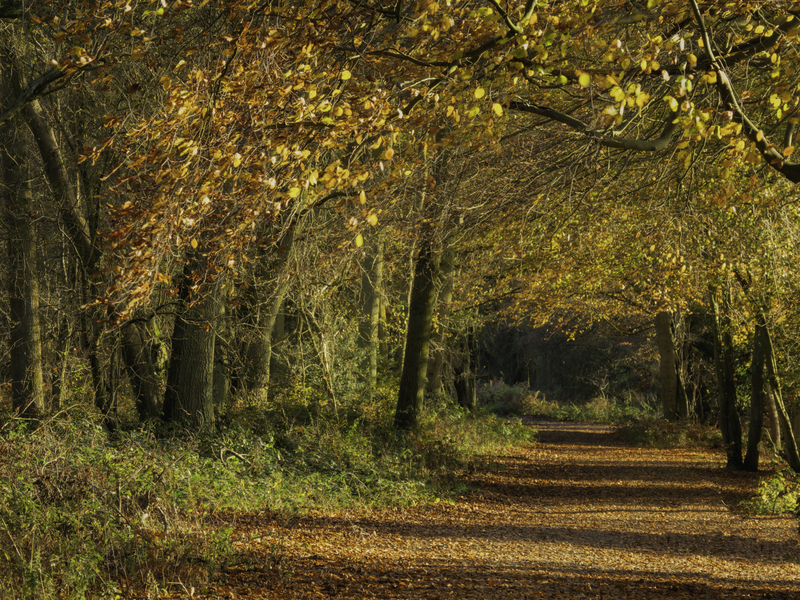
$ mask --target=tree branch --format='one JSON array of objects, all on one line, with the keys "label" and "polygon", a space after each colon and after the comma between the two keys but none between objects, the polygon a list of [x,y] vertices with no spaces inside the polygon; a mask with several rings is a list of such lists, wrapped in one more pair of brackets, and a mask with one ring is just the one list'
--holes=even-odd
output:
[{"label": "tree branch", "polygon": [[13,118],[24,109],[27,104],[35,99],[44,95],[50,90],[46,89],[53,83],[65,77],[65,73],[59,68],[55,68],[48,71],[29,84],[4,112],[0,114],[0,125],[1,125]]},{"label": "tree branch", "polygon": [[720,61],[714,54],[709,33],[700,10],[697,0],[689,0],[696,21],[701,31],[703,42],[711,62],[711,66],[717,75],[717,89],[723,101],[733,113],[735,120],[742,124],[745,137],[755,144],[757,149],[769,166],[776,170],[793,183],[800,183],[800,164],[788,162],[780,151],[768,141],[765,135],[749,118],[738,101],[738,97],[728,76]]},{"label": "tree branch", "polygon": [[588,125],[577,119],[559,111],[549,108],[515,101],[509,104],[509,110],[533,113],[564,124],[594,139],[604,146],[619,149],[644,152],[655,152],[665,149],[668,145],[676,128],[675,115],[669,114],[665,121],[664,128],[660,136],[654,140],[628,139],[621,139],[603,134],[591,129]]}]

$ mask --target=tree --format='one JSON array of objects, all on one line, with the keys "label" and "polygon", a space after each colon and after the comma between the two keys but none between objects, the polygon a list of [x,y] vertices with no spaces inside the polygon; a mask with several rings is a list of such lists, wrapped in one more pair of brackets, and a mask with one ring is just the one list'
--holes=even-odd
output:
[{"label": "tree", "polygon": [[[14,410],[24,418],[35,419],[45,413],[39,297],[39,278],[37,265],[36,240],[32,177],[26,131],[13,122],[0,127],[3,145],[0,149],[0,187],[3,211],[8,230],[8,289],[11,323],[10,349],[11,359],[11,390]],[[4,92],[0,99],[0,108],[7,106],[11,96],[8,92],[14,89],[13,81],[17,76],[7,58],[1,72]]]}]

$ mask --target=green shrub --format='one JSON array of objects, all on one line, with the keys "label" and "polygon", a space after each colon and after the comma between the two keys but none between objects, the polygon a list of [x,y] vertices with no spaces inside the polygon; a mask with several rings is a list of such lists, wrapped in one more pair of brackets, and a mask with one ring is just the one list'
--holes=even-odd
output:
[{"label": "green shrub", "polygon": [[206,580],[209,571],[231,551],[227,531],[204,527],[203,499],[208,493],[197,480],[197,473],[207,473],[192,451],[171,443],[161,444],[147,431],[119,434],[113,439],[86,415],[75,413],[66,419],[45,421],[33,430],[12,421],[3,428],[0,457],[0,550],[5,560],[0,561],[0,596],[19,598],[53,598],[116,597],[126,586],[163,586],[167,581],[199,586]]},{"label": "green shrub", "polygon": [[762,479],[759,484],[757,494],[751,499],[740,504],[747,514],[763,515],[767,514],[772,515],[791,513],[797,511],[800,498],[800,482],[797,475],[788,470],[774,473]]}]

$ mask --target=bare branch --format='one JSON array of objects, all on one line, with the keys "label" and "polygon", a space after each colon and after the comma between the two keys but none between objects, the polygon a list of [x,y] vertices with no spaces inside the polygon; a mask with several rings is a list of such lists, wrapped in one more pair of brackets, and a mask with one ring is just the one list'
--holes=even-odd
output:
[{"label": "bare branch", "polygon": [[512,102],[508,105],[510,110],[533,113],[564,124],[575,130],[580,132],[597,141],[604,146],[619,149],[644,152],[655,152],[665,149],[668,145],[673,135],[676,125],[675,115],[669,114],[665,121],[664,128],[660,136],[654,140],[628,139],[621,139],[606,135],[592,129],[588,125],[577,119],[559,111],[546,107],[518,102]]},{"label": "bare branch", "polygon": [[47,87],[65,77],[65,73],[59,68],[55,68],[48,71],[30,83],[4,112],[0,114],[0,125],[15,117],[30,102],[50,91]]}]

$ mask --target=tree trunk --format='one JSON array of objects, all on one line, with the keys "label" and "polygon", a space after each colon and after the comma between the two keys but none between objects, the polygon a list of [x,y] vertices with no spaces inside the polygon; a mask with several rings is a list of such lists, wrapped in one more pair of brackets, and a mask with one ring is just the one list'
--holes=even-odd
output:
[{"label": "tree trunk", "polygon": [[764,397],[767,414],[769,421],[769,433],[771,440],[773,446],[777,452],[783,452],[783,444],[780,421],[774,396],[769,382],[769,377],[765,383],[765,393]]},{"label": "tree trunk", "polygon": [[43,383],[41,334],[39,300],[39,283],[36,265],[37,256],[36,239],[32,216],[33,200],[25,138],[22,131],[9,124],[0,129],[4,144],[0,158],[2,165],[2,190],[5,218],[9,232],[8,246],[9,274],[8,282],[9,306],[12,325],[10,339],[12,402],[14,410],[23,418],[36,419],[45,412]]},{"label": "tree trunk", "polygon": [[368,351],[367,367],[368,367],[367,387],[371,397],[377,386],[378,365],[380,340],[379,335],[381,299],[383,284],[384,256],[384,242],[379,239],[372,249],[372,254],[366,262],[366,267],[362,276],[362,307],[363,317],[360,324],[359,331],[360,345]]},{"label": "tree trunk", "polygon": [[688,395],[685,388],[686,372],[686,367],[683,360],[685,340],[685,323],[681,314],[664,311],[656,315],[655,323],[657,342],[660,358],[660,370],[662,401],[662,406],[665,418],[671,421],[675,421],[688,418],[690,413]]},{"label": "tree trunk", "polygon": [[781,428],[785,454],[786,459],[789,465],[796,473],[800,473],[800,454],[798,454],[798,446],[794,435],[791,421],[783,401],[775,356],[769,329],[765,327],[763,331],[764,348],[767,374],[775,403],[777,415]]},{"label": "tree trunk", "polygon": [[720,307],[719,291],[715,289],[710,289],[710,300],[713,312],[714,346],[715,367],[718,385],[719,411],[719,424],[726,452],[728,468],[738,469],[742,468],[742,439],[741,426],[736,407],[736,389],[733,356],[733,346],[729,313],[730,306],[729,291],[722,292],[722,307]]},{"label": "tree trunk", "polygon": [[159,403],[159,388],[157,375],[152,360],[151,350],[146,340],[146,329],[144,323],[137,321],[133,321],[121,326],[121,334],[122,356],[134,396],[138,415],[141,422],[159,417],[161,413]]},{"label": "tree trunk", "polygon": [[764,365],[765,361],[764,350],[765,346],[764,335],[766,328],[760,314],[757,321],[753,338],[753,346],[751,364],[751,405],[749,430],[747,450],[742,467],[746,470],[756,472],[759,464],[759,446],[763,424],[764,402]]},{"label": "tree trunk", "polygon": [[262,309],[264,303],[260,296],[264,289],[256,281],[250,288],[249,309],[250,313],[249,320],[254,333],[245,350],[245,385],[251,402],[258,405],[264,405],[268,399],[273,357],[273,349],[276,337],[280,335],[282,312],[285,299],[292,282],[291,271],[287,268],[292,252],[293,243],[292,238],[293,233],[289,233],[286,244],[282,249],[283,258],[278,267],[278,279],[267,310]]},{"label": "tree trunk", "polygon": [[660,358],[660,371],[662,406],[665,419],[671,421],[678,421],[678,404],[679,388],[677,360],[671,325],[672,313],[665,311],[656,314],[655,321],[656,337]]},{"label": "tree trunk", "polygon": [[179,423],[194,431],[210,429],[214,424],[213,385],[215,333],[213,328],[218,309],[218,302],[214,289],[204,291],[206,296],[189,309],[186,305],[189,301],[189,287],[192,275],[197,266],[195,258],[187,260],[180,285],[180,299],[182,307],[177,314],[172,339],[172,348],[167,379],[167,386],[164,399],[164,416],[167,421]]},{"label": "tree trunk", "polygon": [[[212,402],[216,416],[220,416],[224,415],[227,407],[230,390],[230,373],[227,348],[222,336],[218,333],[224,327],[224,331],[228,334],[227,319],[224,317],[226,312],[224,306],[218,308],[217,316],[218,326],[214,328],[215,332],[212,385]],[[224,326],[221,322],[225,321]]]},{"label": "tree trunk", "polygon": [[421,244],[414,271],[414,279],[411,291],[403,366],[400,382],[394,423],[396,428],[402,430],[412,430],[417,424],[424,398],[435,293],[435,280],[438,267],[438,257],[434,255],[431,240],[424,240]]},{"label": "tree trunk", "polygon": [[436,330],[432,334],[432,356],[430,361],[428,381],[428,392],[434,395],[443,395],[443,373],[447,352],[445,337],[445,332],[449,315],[451,310],[454,285],[455,255],[453,249],[446,249],[442,255],[438,279],[440,290],[438,296],[438,322]]},{"label": "tree trunk", "polygon": [[477,357],[477,351],[474,333],[471,325],[463,337],[461,347],[460,356],[454,360],[454,385],[456,392],[456,397],[459,405],[467,409],[471,412],[475,412],[477,405],[476,383]]}]

